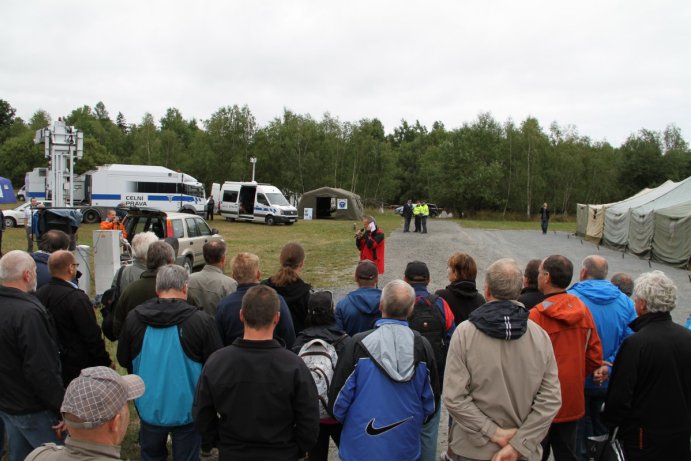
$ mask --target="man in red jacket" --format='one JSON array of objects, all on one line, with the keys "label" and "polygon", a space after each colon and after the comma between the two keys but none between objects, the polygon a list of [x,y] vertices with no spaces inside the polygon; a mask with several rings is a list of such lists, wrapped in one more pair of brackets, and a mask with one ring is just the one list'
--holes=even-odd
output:
[{"label": "man in red jacket", "polygon": [[529,318],[543,328],[550,337],[557,362],[562,398],[562,405],[552,424],[546,437],[543,441],[543,461],[549,459],[550,445],[554,453],[554,461],[577,461],[576,447],[578,422],[585,414],[584,392],[583,387],[586,376],[592,373],[597,383],[606,379],[607,369],[603,364],[601,343],[590,311],[576,295],[565,293],[573,277],[573,263],[567,258],[560,255],[552,255],[543,260],[539,268],[538,279],[538,288],[545,295],[545,299],[530,311]]},{"label": "man in red jacket", "polygon": [[360,250],[360,260],[369,260],[374,262],[377,266],[379,274],[384,274],[385,244],[385,234],[376,224],[374,218],[370,216],[363,217],[363,228],[355,236],[357,248]]}]

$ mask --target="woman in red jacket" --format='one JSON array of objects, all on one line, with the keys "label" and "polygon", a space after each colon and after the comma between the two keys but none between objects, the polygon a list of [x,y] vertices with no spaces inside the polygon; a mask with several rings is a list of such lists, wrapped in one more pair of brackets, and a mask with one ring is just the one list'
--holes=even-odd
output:
[{"label": "woman in red jacket", "polygon": [[360,260],[369,260],[374,262],[377,266],[379,274],[384,274],[385,244],[385,234],[376,224],[373,217],[367,216],[363,218],[363,228],[355,236],[356,245],[360,252]]}]

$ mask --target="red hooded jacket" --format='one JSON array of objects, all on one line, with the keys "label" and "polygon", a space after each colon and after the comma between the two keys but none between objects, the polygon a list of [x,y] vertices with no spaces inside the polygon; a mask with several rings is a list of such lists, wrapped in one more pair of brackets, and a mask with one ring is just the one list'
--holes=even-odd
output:
[{"label": "red hooded jacket", "polygon": [[555,423],[574,421],[583,417],[585,412],[584,395],[584,384],[586,376],[592,373],[602,365],[602,346],[591,313],[585,304],[575,295],[563,292],[549,295],[542,302],[529,311],[529,319],[541,326],[548,334],[552,343],[557,363],[562,399],[562,406],[553,421]]},{"label": "red hooded jacket", "polygon": [[372,261],[377,265],[379,274],[384,274],[385,242],[385,233],[377,226],[374,232],[366,231],[363,233],[361,237],[356,237],[356,245],[360,252],[360,260],[368,260]]}]

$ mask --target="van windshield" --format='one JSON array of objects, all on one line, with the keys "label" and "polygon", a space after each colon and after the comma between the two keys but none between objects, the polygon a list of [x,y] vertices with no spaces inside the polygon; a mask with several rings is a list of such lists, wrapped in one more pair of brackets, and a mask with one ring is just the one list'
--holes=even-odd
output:
[{"label": "van windshield", "polygon": [[186,184],[183,185],[183,192],[185,195],[189,195],[194,197],[205,198],[205,191],[203,186],[199,185]]},{"label": "van windshield", "polygon": [[266,193],[266,195],[269,201],[272,205],[286,206],[290,206],[290,204],[281,193]]}]

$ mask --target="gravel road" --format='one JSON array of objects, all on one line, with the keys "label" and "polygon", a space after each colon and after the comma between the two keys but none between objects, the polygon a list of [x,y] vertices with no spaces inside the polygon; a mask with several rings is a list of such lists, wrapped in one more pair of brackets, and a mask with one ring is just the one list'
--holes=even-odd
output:
[{"label": "gravel road", "polygon": [[[428,234],[403,233],[401,227],[392,231],[386,241],[386,261],[385,272],[380,281],[380,288],[392,279],[402,278],[408,261],[419,260],[427,263],[431,273],[430,292],[447,286],[446,262],[451,254],[458,251],[466,252],[475,258],[478,266],[478,286],[482,286],[485,270],[493,261],[505,257],[514,258],[522,268],[531,259],[540,259],[553,254],[566,255],[574,264],[574,282],[577,281],[579,268],[583,258],[592,254],[598,254],[608,259],[610,275],[619,272],[627,272],[635,277],[644,272],[656,269],[660,270],[673,279],[679,289],[677,308],[671,313],[677,323],[684,323],[691,312],[691,276],[688,271],[641,259],[631,254],[626,254],[603,247],[599,247],[590,242],[563,232],[549,232],[544,236],[536,225],[536,231],[513,231],[470,229],[464,228],[455,222],[441,219],[428,220]],[[443,408],[439,436],[439,451],[446,449],[448,413]],[[355,287],[334,289],[337,300]],[[332,445],[329,460],[338,460],[336,449]]]}]

